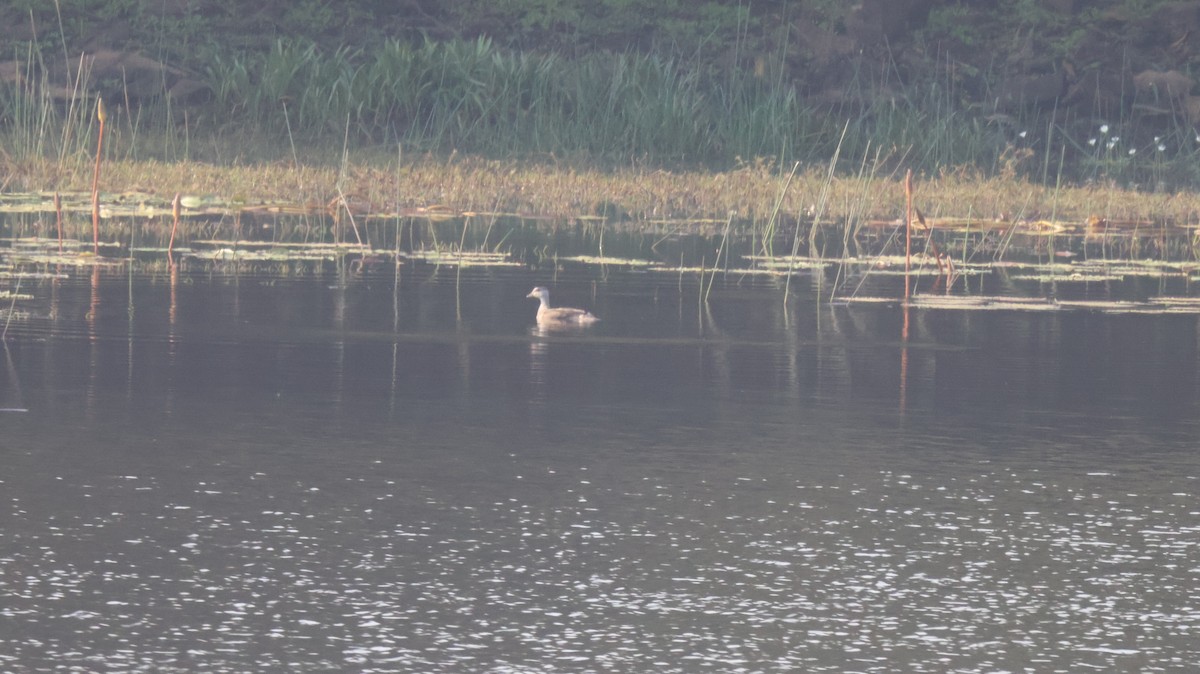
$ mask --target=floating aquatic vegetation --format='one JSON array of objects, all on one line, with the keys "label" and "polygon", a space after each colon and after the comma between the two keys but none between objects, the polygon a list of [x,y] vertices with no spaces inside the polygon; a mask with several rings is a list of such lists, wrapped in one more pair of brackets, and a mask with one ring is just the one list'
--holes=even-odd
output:
[{"label": "floating aquatic vegetation", "polygon": [[1000,296],[964,296],[942,295],[916,295],[911,298],[910,306],[926,309],[979,310],[1007,310],[1038,311],[1053,310],[1058,308],[1054,301],[1035,298],[1027,298]]},{"label": "floating aquatic vegetation", "polygon": [[[880,269],[889,268],[898,268],[902,270],[906,264],[906,258],[902,255],[877,255],[879,256],[845,258],[842,262],[872,267]],[[931,256],[923,254],[913,254],[911,258],[911,266],[920,266],[936,268],[938,264],[937,259]]]},{"label": "floating aquatic vegetation", "polygon": [[1151,300],[1152,303],[1170,307],[1184,307],[1200,311],[1200,297],[1171,297],[1159,297]]},{"label": "floating aquatic vegetation", "polygon": [[1157,278],[1176,277],[1187,277],[1189,273],[1200,269],[1200,264],[1192,261],[1132,260],[1107,261],[1103,260],[1086,260],[1072,266],[1076,273],[1088,273],[1094,271],[1123,277],[1128,276]]},{"label": "floating aquatic vegetation", "polygon": [[193,250],[185,257],[202,260],[231,261],[264,261],[281,262],[305,260],[334,260],[341,256],[341,252],[335,249],[321,248],[298,249],[294,248],[266,248],[254,249],[222,247],[202,250]]},{"label": "floating aquatic vegetation", "polygon": [[1054,274],[1022,274],[1009,276],[1010,280],[1017,281],[1030,281],[1038,283],[1091,283],[1109,281],[1123,281],[1125,277],[1118,274],[1096,273],[1084,273],[1076,272],[1074,273],[1058,275]]},{"label": "floating aquatic vegetation", "polygon": [[[929,310],[980,311],[1094,311],[1106,313],[1171,314],[1200,315],[1200,298],[1180,297],[1163,297],[1142,301],[1104,300],[1060,300],[1049,298],[1038,298],[998,296],[928,295],[913,295],[908,304],[909,308]],[[839,299],[837,303],[852,304],[904,304],[899,298],[873,297],[848,297]]]},{"label": "floating aquatic vegetation", "polygon": [[608,256],[595,256],[577,255],[579,256],[562,257],[558,258],[559,261],[574,262],[591,265],[623,266],[638,267],[649,267],[657,265],[655,261],[642,259],[614,257]]},{"label": "floating aquatic vegetation", "polygon": [[453,251],[439,250],[434,249],[401,254],[402,259],[414,260],[432,264],[457,266],[514,267],[524,266],[520,262],[512,260],[507,254],[492,252]]},{"label": "floating aquatic vegetation", "polygon": [[1006,277],[1013,281],[1032,281],[1041,283],[1054,282],[1062,283],[1075,282],[1120,281],[1126,276],[1116,264],[1090,264],[1085,261],[1078,263],[1054,263],[1034,264],[1030,263],[1005,267],[1008,270],[1015,271],[1019,273],[1009,273]]},{"label": "floating aquatic vegetation", "polygon": [[348,251],[361,252],[365,250],[363,246],[355,243],[315,242],[310,243],[278,241],[230,240],[210,239],[193,241],[191,243],[193,247],[234,247],[248,249],[262,249],[271,248],[295,250],[326,250],[346,252]]},{"label": "floating aquatic vegetation", "polygon": [[691,266],[680,266],[672,267],[663,265],[650,267],[646,271],[676,274],[698,274],[710,275],[715,273],[720,274],[728,274],[736,276],[756,276],[779,277],[813,271],[815,267],[804,268],[798,267],[791,270],[784,268],[775,269],[759,268],[733,268],[726,270],[718,268]]},{"label": "floating aquatic vegetation", "polygon": [[0,278],[23,280],[43,280],[69,278],[67,274],[59,272],[29,271],[14,269],[8,270],[0,270]]},{"label": "floating aquatic vegetation", "polygon": [[[37,237],[24,237],[20,238],[0,239],[0,242],[8,244],[13,249],[43,249],[58,248],[59,244],[58,239],[53,239]],[[84,244],[76,239],[64,239],[63,245],[67,247],[81,248]]]},{"label": "floating aquatic vegetation", "polygon": [[1166,305],[1156,301],[1139,302],[1135,301],[1101,300],[1072,300],[1059,302],[1059,306],[1064,309],[1088,310],[1109,313],[1200,313],[1200,306],[1190,311],[1185,311],[1186,307]]},{"label": "floating aquatic vegetation", "polygon": [[298,243],[214,240],[194,241],[190,247],[177,247],[174,252],[188,258],[202,260],[223,260],[284,262],[294,260],[332,260],[343,256],[352,251],[362,251],[361,247],[349,244],[319,243],[308,244]]},{"label": "floating aquatic vegetation", "polygon": [[32,263],[42,265],[52,265],[64,267],[114,267],[124,265],[126,260],[122,258],[99,256],[95,255],[91,250],[66,250],[59,252],[56,247],[52,249],[44,248],[35,248],[13,249],[6,251],[0,251],[0,261],[10,264]]},{"label": "floating aquatic vegetation", "polygon": [[[883,268],[869,270],[871,275],[902,277],[906,276],[915,277],[936,277],[946,275],[943,271],[925,266],[914,268],[907,272],[903,269]],[[961,269],[954,267],[954,274],[956,277],[981,275],[991,272],[976,267]]]},{"label": "floating aquatic vegetation", "polygon": [[840,261],[808,256],[773,256],[751,255],[745,258],[756,266],[762,269],[774,271],[784,270],[819,269],[827,268]]}]

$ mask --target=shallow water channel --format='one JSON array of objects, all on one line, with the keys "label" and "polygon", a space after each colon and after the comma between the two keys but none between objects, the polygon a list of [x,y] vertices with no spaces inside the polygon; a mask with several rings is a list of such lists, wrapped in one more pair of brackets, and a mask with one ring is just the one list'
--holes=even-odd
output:
[{"label": "shallow water channel", "polygon": [[[1200,669],[1200,391],[1197,314],[911,308],[892,303],[830,303],[814,277],[781,278],[729,275],[702,289],[695,275],[596,266],[562,269],[391,264],[376,268],[188,270],[71,267],[23,278],[7,332],[0,418],[0,671],[309,671],[415,672],[1174,671]],[[527,291],[546,284],[557,303],[590,308],[604,320],[584,332],[539,332]]]}]

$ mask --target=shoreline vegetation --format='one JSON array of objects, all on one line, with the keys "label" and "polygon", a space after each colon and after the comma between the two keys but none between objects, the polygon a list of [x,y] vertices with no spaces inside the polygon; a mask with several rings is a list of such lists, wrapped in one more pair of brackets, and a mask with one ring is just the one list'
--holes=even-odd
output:
[{"label": "shoreline vegetation", "polygon": [[[829,175],[827,167],[811,167],[792,174],[761,160],[725,171],[668,169],[635,166],[603,169],[583,169],[529,161],[517,162],[456,155],[449,158],[426,156],[401,162],[350,158],[344,166],[325,166],[279,161],[223,166],[201,161],[105,160],[99,186],[101,202],[141,200],[169,210],[173,195],[228,205],[230,209],[268,204],[291,210],[348,210],[353,214],[438,213],[447,216],[502,214],[535,219],[694,223],[698,226],[759,224],[775,217],[791,222],[840,221],[859,223],[900,221],[904,214],[904,187],[902,175]],[[1107,184],[1044,186],[1014,176],[988,176],[964,168],[933,176],[917,176],[915,191],[916,204],[933,227],[942,222],[988,226],[1070,226],[1115,222],[1127,226],[1200,227],[1200,192],[1149,193]],[[0,194],[89,193],[93,176],[93,167],[83,162],[60,163],[50,158],[7,163]]]},{"label": "shoreline vegetation", "polygon": [[[1191,77],[1153,65],[1139,52],[1114,68],[1106,56],[1085,68],[1071,64],[1106,43],[1153,42],[1148,31],[1187,25],[1161,1],[1140,15],[1128,0],[1110,0],[1088,9],[1068,2],[1035,9],[1026,2],[985,10],[912,0],[887,5],[906,8],[891,52],[846,51],[878,37],[867,20],[878,3],[799,3],[779,15],[705,1],[707,18],[655,13],[648,34],[674,30],[673,46],[630,44],[624,52],[598,44],[574,54],[501,45],[482,28],[426,31],[395,38],[369,29],[358,47],[332,46],[322,27],[337,24],[343,38],[384,19],[401,23],[412,18],[381,3],[352,16],[329,16],[288,9],[289,37],[251,35],[291,3],[268,3],[244,25],[216,4],[185,22],[74,0],[17,16],[9,12],[8,42],[16,59],[0,62],[0,194],[85,192],[95,179],[101,202],[139,193],[169,203],[174,194],[235,204],[273,202],[304,209],[337,206],[353,213],[434,212],[630,222],[688,222],[758,228],[766,222],[891,222],[904,217],[903,173],[916,174],[916,205],[933,226],[940,221],[1038,227],[1120,225],[1194,228],[1200,221],[1200,197],[1191,190],[1200,176],[1200,97],[1191,96]],[[972,61],[1006,45],[983,41],[1014,21],[1028,30],[1026,51],[1049,59],[1045,64],[997,62],[990,71]],[[576,17],[575,30],[617,39],[625,29],[603,21],[616,6],[604,2]],[[1040,96],[1025,73],[1047,67],[1060,86],[1054,96]],[[562,32],[561,24],[524,25],[524,45]],[[119,48],[97,48],[106,26],[122,25]],[[102,150],[97,157],[99,99],[109,108]],[[690,48],[679,29],[712,23]],[[1170,46],[1191,60],[1191,32]],[[828,87],[803,74],[819,61]],[[463,18],[446,9],[436,17],[444,28]],[[91,47],[77,52],[75,45],[91,34]]]}]

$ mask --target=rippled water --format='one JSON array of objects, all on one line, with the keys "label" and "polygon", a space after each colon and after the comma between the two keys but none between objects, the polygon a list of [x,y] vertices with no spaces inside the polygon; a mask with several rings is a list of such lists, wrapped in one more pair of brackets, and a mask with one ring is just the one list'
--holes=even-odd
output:
[{"label": "rippled water", "polygon": [[[915,311],[905,343],[899,307],[829,306],[803,285],[788,302],[770,281],[719,281],[705,310],[694,281],[619,270],[550,277],[522,271],[406,272],[399,278],[186,275],[182,278],[90,272],[29,284],[32,316],[10,325],[2,405],[0,443],[0,617],[0,669],[7,671],[410,671],[414,672],[1187,671],[1200,666],[1200,528],[1196,316]],[[593,308],[605,320],[588,332],[540,334],[531,330],[534,303],[523,296],[534,283],[548,284],[560,302]]]}]

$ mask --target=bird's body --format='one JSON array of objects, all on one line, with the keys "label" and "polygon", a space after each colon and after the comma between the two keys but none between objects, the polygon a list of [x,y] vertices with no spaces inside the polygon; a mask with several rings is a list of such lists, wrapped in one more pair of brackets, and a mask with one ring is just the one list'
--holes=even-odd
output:
[{"label": "bird's body", "polygon": [[526,297],[539,299],[540,303],[536,316],[538,326],[580,326],[589,325],[600,320],[599,318],[587,311],[581,309],[561,307],[550,307],[549,292],[546,288],[538,286],[534,288]]}]

